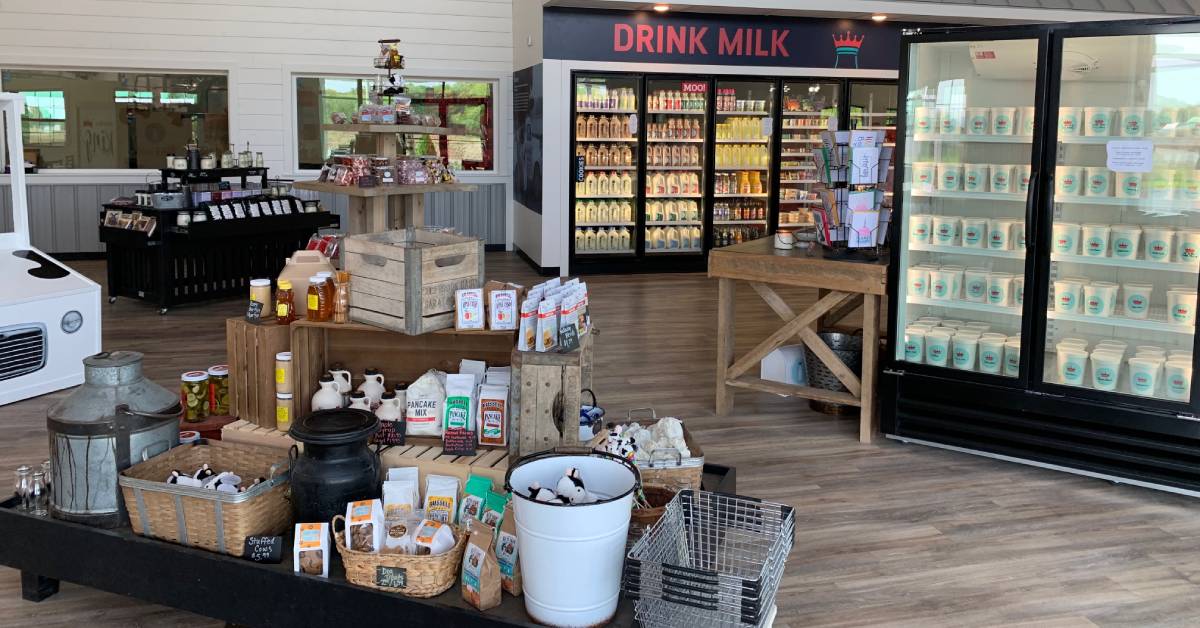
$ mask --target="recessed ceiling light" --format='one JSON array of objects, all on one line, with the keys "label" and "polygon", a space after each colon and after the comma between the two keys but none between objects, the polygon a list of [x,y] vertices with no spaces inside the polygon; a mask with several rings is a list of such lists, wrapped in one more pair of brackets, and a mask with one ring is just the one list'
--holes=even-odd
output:
[{"label": "recessed ceiling light", "polygon": [[888,16],[884,14],[873,14],[871,17],[872,20],[876,22],[882,22],[886,20]]},{"label": "recessed ceiling light", "polygon": [[653,6],[653,9],[657,12],[666,12],[670,10],[670,5],[665,3],[658,3]]}]

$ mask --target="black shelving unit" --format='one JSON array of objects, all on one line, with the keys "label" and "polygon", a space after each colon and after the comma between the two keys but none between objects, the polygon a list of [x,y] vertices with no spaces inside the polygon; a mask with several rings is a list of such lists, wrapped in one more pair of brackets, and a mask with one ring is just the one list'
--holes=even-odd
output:
[{"label": "black shelving unit", "polygon": [[[156,218],[158,226],[152,236],[139,231],[105,226],[100,212],[99,239],[106,244],[109,303],[120,297],[134,298],[156,304],[162,314],[177,305],[233,296],[247,293],[250,279],[258,277],[276,277],[292,252],[304,247],[313,233],[322,228],[340,227],[339,216],[327,212],[303,213],[300,198],[284,197],[292,210],[291,214],[216,220],[192,223],[185,227],[176,226],[177,214],[197,209],[158,209],[142,206],[104,204],[104,210],[138,211]],[[245,197],[245,201],[260,200],[264,197]]]},{"label": "black shelving unit", "polygon": [[268,169],[264,167],[256,167],[236,168],[192,169],[160,169],[162,186],[166,188],[173,179],[181,184],[202,183],[214,183],[229,178],[240,178],[242,187],[246,188],[250,178],[258,177],[263,188],[268,187]]}]

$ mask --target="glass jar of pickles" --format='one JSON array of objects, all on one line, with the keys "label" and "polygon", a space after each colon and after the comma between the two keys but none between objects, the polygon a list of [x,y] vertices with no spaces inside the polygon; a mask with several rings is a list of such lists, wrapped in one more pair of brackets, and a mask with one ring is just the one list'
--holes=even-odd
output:
[{"label": "glass jar of pickles", "polygon": [[184,409],[184,421],[189,422],[201,422],[208,416],[210,407],[208,387],[208,374],[204,371],[190,371],[181,374],[181,403]]},{"label": "glass jar of pickles", "polygon": [[229,403],[229,367],[225,365],[216,365],[209,368],[207,372],[208,377],[209,407],[210,414],[214,416],[224,416],[229,415],[230,408]]}]

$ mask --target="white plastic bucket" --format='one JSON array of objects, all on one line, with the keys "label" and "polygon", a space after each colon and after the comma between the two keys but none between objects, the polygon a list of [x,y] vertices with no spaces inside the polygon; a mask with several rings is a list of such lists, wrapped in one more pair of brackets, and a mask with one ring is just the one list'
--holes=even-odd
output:
[{"label": "white plastic bucket", "polygon": [[[581,627],[605,624],[613,617],[618,604],[626,542],[634,494],[640,486],[640,474],[631,462],[603,452],[573,454],[549,451],[522,457],[509,469],[505,487],[513,494],[520,562],[523,578],[526,610],[536,622],[550,626]],[[586,487],[597,499],[596,503],[575,505],[539,502],[530,498],[528,489],[535,482],[552,490],[570,467],[578,468]]]}]

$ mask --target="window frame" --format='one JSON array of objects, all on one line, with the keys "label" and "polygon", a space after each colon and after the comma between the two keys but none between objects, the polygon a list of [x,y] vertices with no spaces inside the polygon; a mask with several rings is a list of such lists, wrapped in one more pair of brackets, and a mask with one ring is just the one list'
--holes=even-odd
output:
[{"label": "window frame", "polygon": [[[149,65],[141,63],[130,63],[125,59],[98,57],[76,60],[66,63],[46,62],[45,55],[11,55],[12,62],[0,64],[0,70],[111,72],[165,74],[195,74],[224,75],[227,80],[227,94],[228,136],[235,146],[242,141],[239,116],[240,81],[238,69],[235,65],[200,63]],[[103,168],[50,168],[39,170],[36,175],[38,184],[140,184],[159,174],[159,169]],[[11,175],[2,174],[7,162],[7,151],[3,149],[0,153],[0,184],[9,184]],[[6,88],[0,78],[0,92]]]},{"label": "window frame", "polygon": [[[454,81],[488,82],[492,87],[492,99],[491,112],[492,168],[488,170],[467,170],[455,171],[461,181],[500,182],[511,176],[510,167],[511,152],[510,137],[509,101],[511,97],[511,73],[480,71],[431,70],[408,68],[403,73],[406,82]],[[305,78],[356,80],[376,78],[376,73],[364,72],[362,66],[347,67],[323,67],[298,66],[284,68],[282,85],[285,106],[284,122],[289,131],[286,136],[285,166],[297,180],[319,177],[320,170],[314,169],[300,169],[299,164],[299,122],[297,118],[296,79]]]}]

